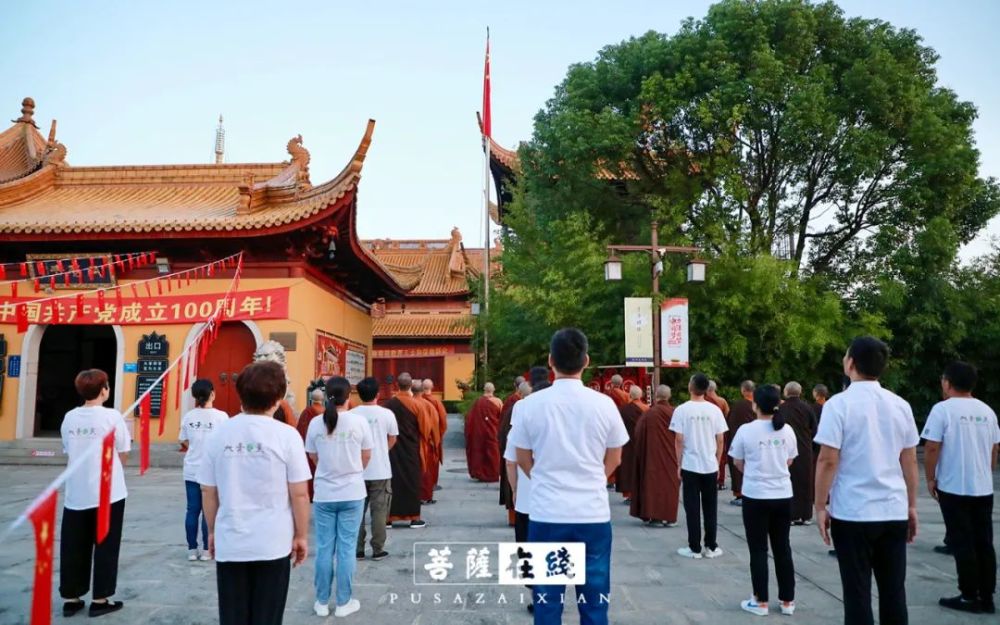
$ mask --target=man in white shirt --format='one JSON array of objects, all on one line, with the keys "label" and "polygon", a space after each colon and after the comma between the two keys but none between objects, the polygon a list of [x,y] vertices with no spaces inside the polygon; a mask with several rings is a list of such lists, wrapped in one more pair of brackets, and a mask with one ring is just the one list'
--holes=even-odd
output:
[{"label": "man in white shirt", "polygon": [[925,473],[929,492],[940,504],[951,548],[955,557],[960,595],[939,600],[941,606],[967,612],[995,612],[993,597],[996,584],[996,559],[993,541],[993,469],[996,465],[1000,430],[994,410],[971,395],[977,380],[977,370],[967,362],[953,362],[945,370],[940,381],[945,400],[935,405],[928,416],[922,435],[927,442],[925,449]]},{"label": "man in white shirt", "polygon": [[[688,547],[678,549],[678,555],[695,559],[720,557],[723,553],[717,542],[717,477],[724,449],[724,435],[728,428],[722,410],[715,404],[706,399],[710,384],[709,378],[700,372],[691,377],[689,385],[691,399],[675,409],[669,429],[676,434],[675,442],[677,455],[681,460],[682,493],[688,531]],[[705,549],[702,553],[701,516],[703,512],[705,525],[704,542]]]},{"label": "man in white shirt", "polygon": [[371,543],[373,560],[381,560],[389,555],[384,549],[386,538],[386,527],[392,490],[391,485],[392,472],[389,457],[389,451],[395,444],[399,433],[396,418],[392,411],[377,405],[379,389],[378,381],[371,376],[362,380],[356,385],[356,389],[363,403],[351,411],[365,417],[372,431],[373,443],[370,460],[364,471],[364,478],[367,491],[356,551],[356,559],[363,559],[365,555],[366,530],[364,516],[367,509],[371,509]]},{"label": "man in white shirt", "polygon": [[916,508],[918,473],[916,450],[919,439],[911,408],[907,402],[881,386],[878,381],[888,361],[889,347],[874,337],[858,337],[852,342],[843,360],[844,371],[851,381],[850,386],[825,404],[815,442],[821,445],[817,468],[815,499],[816,519],[823,540],[828,546],[832,535],[841,575],[846,624],[871,625],[874,621],[871,603],[871,580],[873,573],[878,586],[881,623],[905,625],[908,621],[905,590],[906,544],[916,537],[918,524]]},{"label": "man in white shirt", "polygon": [[[528,537],[530,542],[583,542],[586,546],[586,584],[576,586],[577,602],[582,622],[600,625],[608,624],[608,599],[610,595],[610,559],[612,536],[606,481],[621,462],[622,448],[628,437],[618,411],[610,398],[582,385],[581,375],[589,363],[587,337],[578,329],[568,328],[557,331],[551,339],[549,365],[555,370],[556,380],[545,392],[535,393],[514,405],[509,443],[515,447],[518,466],[531,481],[530,515]],[[535,625],[561,623],[565,586],[537,585],[533,589]]]}]

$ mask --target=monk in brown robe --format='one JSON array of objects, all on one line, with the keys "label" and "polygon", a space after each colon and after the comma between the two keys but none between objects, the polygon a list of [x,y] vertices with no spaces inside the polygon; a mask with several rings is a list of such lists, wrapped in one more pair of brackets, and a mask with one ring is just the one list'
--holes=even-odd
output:
[{"label": "monk in brown robe", "polygon": [[465,433],[467,464],[470,477],[483,482],[496,483],[500,478],[499,474],[500,460],[498,437],[499,420],[502,404],[501,400],[494,396],[495,388],[492,383],[486,383],[483,395],[476,400],[466,417],[465,424]]},{"label": "monk in brown robe", "polygon": [[798,382],[788,382],[784,388],[785,401],[781,404],[778,410],[797,437],[798,455],[789,467],[793,490],[792,513],[792,522],[796,525],[803,525],[811,522],[813,511],[814,485],[813,440],[817,431],[816,417],[810,405],[801,399],[802,388]]},{"label": "monk in brown robe", "polygon": [[[744,424],[752,422],[756,418],[753,408],[753,393],[755,389],[754,381],[746,380],[741,385],[741,392],[742,398],[733,404],[727,416],[727,424],[729,428],[724,437],[725,449],[728,450],[737,430]],[[737,506],[742,505],[742,493],[743,473],[736,467],[733,459],[727,453],[728,463],[731,476],[731,482],[734,499],[729,503]]]},{"label": "monk in brown robe", "polygon": [[630,399],[628,393],[624,391],[623,387],[624,381],[623,376],[616,374],[612,376],[610,383],[611,387],[607,393],[613,400],[616,406],[620,409],[624,406],[629,403]]},{"label": "monk in brown robe", "polygon": [[[325,410],[325,395],[323,389],[314,389],[310,395],[310,403],[303,411],[300,415],[296,427],[304,442],[307,434],[309,423],[315,416],[322,415]],[[307,453],[307,459],[309,466],[311,475],[315,475],[316,466]],[[311,477],[308,483],[310,502],[313,498],[313,481]]]},{"label": "monk in brown robe", "polygon": [[432,473],[433,477],[433,490],[439,490],[438,482],[440,475],[440,468],[443,463],[444,448],[443,441],[447,428],[447,412],[442,401],[433,394],[434,385],[432,380],[428,379],[423,380],[423,388],[424,392],[422,398],[430,403],[434,409],[438,419],[437,437],[436,444],[439,462],[434,468]]},{"label": "monk in brown robe", "polygon": [[[717,385],[714,380],[710,380],[710,385],[705,397],[710,402],[716,405],[723,413],[724,418],[728,419],[730,408],[728,402],[717,393]],[[726,467],[726,463],[720,463],[717,480],[717,486],[719,490],[725,490]],[[723,458],[728,458],[728,445],[724,440]]]},{"label": "monk in brown robe", "polygon": [[524,376],[517,376],[514,381],[515,385],[515,391],[505,399],[501,410],[498,431],[498,449],[500,453],[500,479],[499,504],[507,508],[508,518],[508,525],[512,528],[515,524],[515,517],[513,493],[505,467],[506,463],[502,457],[507,444],[507,439],[512,426],[511,419],[514,404],[523,398],[520,388],[522,384],[526,384]]},{"label": "monk in brown robe", "polygon": [[635,428],[634,452],[635,456],[635,477],[630,509],[631,516],[638,518],[650,525],[676,526],[680,494],[680,482],[679,459],[675,444],[675,434],[669,428],[674,409],[670,403],[671,391],[670,386],[662,385],[656,391],[655,404],[639,418]]},{"label": "monk in brown robe", "polygon": [[440,446],[439,422],[436,410],[429,402],[424,399],[423,380],[417,379],[412,382],[412,392],[418,406],[418,423],[421,439],[420,452],[422,469],[420,495],[422,504],[426,505],[437,503],[433,498],[433,489],[437,479],[440,462]]},{"label": "monk in brown robe", "polygon": [[638,386],[632,386],[629,390],[630,401],[619,409],[624,424],[630,440],[623,446],[621,463],[617,472],[616,491],[622,493],[627,503],[631,499],[635,481],[635,470],[636,472],[634,445],[635,428],[639,418],[650,408],[642,400],[643,390]]},{"label": "monk in brown robe", "polygon": [[419,403],[411,394],[412,378],[409,373],[400,373],[397,377],[398,393],[383,405],[396,416],[399,433],[395,445],[388,451],[392,473],[391,485],[392,493],[388,523],[391,524],[395,521],[410,521],[410,527],[425,527],[426,523],[420,518],[421,510],[420,490],[422,473],[421,460],[421,437],[419,421],[423,401]]}]

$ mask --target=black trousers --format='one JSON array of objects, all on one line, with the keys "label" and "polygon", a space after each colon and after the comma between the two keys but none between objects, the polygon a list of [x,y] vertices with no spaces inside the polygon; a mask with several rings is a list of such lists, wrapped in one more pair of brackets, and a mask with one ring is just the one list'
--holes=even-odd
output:
[{"label": "black trousers", "polygon": [[832,536],[838,560],[843,589],[845,625],[872,625],[874,620],[871,602],[871,581],[873,573],[879,590],[879,625],[907,625],[908,619],[905,590],[907,521],[859,522],[849,522],[832,519],[831,526]]},{"label": "black trousers", "polygon": [[701,515],[704,515],[704,544],[707,549],[717,549],[717,500],[718,496],[717,483],[717,472],[703,474],[682,470],[682,494],[688,532],[689,547],[693,552],[700,553],[702,544],[701,527]]},{"label": "black trousers", "polygon": [[996,556],[993,543],[993,532],[992,515],[994,499],[992,495],[978,497],[955,495],[938,491],[940,505],[946,526],[947,544],[952,548],[956,563],[959,589],[964,597],[971,599],[982,599],[991,601],[996,588]]},{"label": "black trousers", "polygon": [[529,515],[527,514],[515,511],[515,523],[514,527],[515,539],[516,542],[527,542],[528,540]]},{"label": "black trousers", "polygon": [[792,499],[754,499],[743,496],[742,514],[750,556],[750,564],[753,593],[759,602],[768,602],[768,543],[769,539],[774,558],[779,600],[789,602],[794,600],[795,581],[793,561],[789,538],[792,512]]},{"label": "black trousers", "polygon": [[114,595],[116,590],[125,501],[123,499],[111,505],[109,533],[102,544],[96,545],[97,508],[74,510],[64,508],[61,528],[60,549],[60,596],[66,600],[84,596],[90,589],[91,569],[93,573],[93,598],[102,599]]},{"label": "black trousers", "polygon": [[217,581],[220,621],[220,625],[281,625],[288,592],[291,566],[290,558],[286,556],[272,561],[230,562],[217,562]]}]

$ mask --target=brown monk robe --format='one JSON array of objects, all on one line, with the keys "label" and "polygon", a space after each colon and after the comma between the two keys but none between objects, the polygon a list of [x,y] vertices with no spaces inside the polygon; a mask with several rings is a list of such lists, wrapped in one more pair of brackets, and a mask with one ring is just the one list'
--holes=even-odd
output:
[{"label": "brown monk robe", "polygon": [[675,434],[669,428],[674,409],[670,404],[670,387],[661,384],[656,393],[656,403],[638,419],[635,430],[634,452],[636,470],[630,509],[630,515],[646,522],[677,523],[680,490],[679,459],[675,445]]},{"label": "brown monk robe", "polygon": [[437,478],[440,460],[439,436],[439,423],[437,413],[433,406],[423,398],[423,391],[422,380],[413,380],[412,391],[418,411],[418,426],[420,433],[421,478],[420,497],[423,504],[437,503],[433,498],[433,488]]},{"label": "brown monk robe", "polygon": [[611,387],[607,394],[612,398],[615,403],[616,407],[620,408],[629,403],[630,399],[629,394],[622,389],[624,381],[621,375],[616,374],[612,376],[610,383]]},{"label": "brown monk robe", "polygon": [[515,381],[515,392],[506,398],[501,409],[498,431],[498,449],[500,453],[500,477],[499,504],[506,507],[508,514],[508,525],[513,527],[515,523],[514,499],[510,483],[505,468],[505,461],[502,454],[506,448],[508,436],[512,427],[511,418],[514,405],[523,398],[519,390],[521,384],[525,384],[523,377],[519,376]]},{"label": "brown monk robe", "polygon": [[797,437],[798,455],[789,467],[793,490],[792,513],[792,523],[800,525],[812,519],[814,491],[814,470],[812,442],[817,430],[815,414],[810,405],[801,399],[801,386],[795,382],[790,382],[783,388],[786,399],[780,406],[778,410]]},{"label": "brown monk robe", "polygon": [[433,381],[426,378],[423,382],[423,388],[424,392],[422,398],[430,403],[433,408],[438,418],[437,437],[435,445],[438,451],[438,464],[432,469],[432,490],[436,490],[440,475],[440,468],[443,463],[444,448],[443,441],[447,428],[447,412],[442,401],[433,395]]},{"label": "brown monk robe", "polygon": [[622,493],[626,501],[632,497],[636,471],[634,446],[635,428],[639,419],[649,408],[642,400],[642,389],[637,386],[631,386],[629,393],[630,401],[619,409],[624,424],[628,434],[629,440],[622,449],[621,463],[617,470],[616,491]]},{"label": "brown monk robe", "polygon": [[407,373],[400,373],[396,379],[400,391],[383,405],[395,415],[399,433],[396,443],[389,451],[389,456],[392,473],[391,483],[392,493],[388,523],[408,519],[411,523],[419,522],[421,508],[420,489],[422,473],[421,464],[421,440],[419,418],[421,404],[411,394],[412,377]]},{"label": "brown monk robe", "polygon": [[[296,428],[304,442],[308,431],[309,422],[316,416],[322,415],[325,409],[325,395],[323,389],[315,389],[310,395],[310,403],[302,412],[299,417]],[[316,466],[307,453],[307,461],[309,465],[311,475],[315,475]],[[313,488],[313,479],[308,480],[308,488],[310,501],[312,501],[314,493]]]},{"label": "brown monk robe", "polygon": [[470,477],[483,482],[496,483],[500,478],[500,459],[498,437],[499,418],[503,403],[493,395],[495,388],[492,383],[487,383],[484,388],[484,395],[477,399],[466,416],[465,425],[465,443],[468,469]]},{"label": "brown monk robe", "polygon": [[286,400],[283,399],[279,401],[278,407],[273,415],[275,419],[293,427],[297,427],[297,420],[291,406]]},{"label": "brown monk robe", "polygon": [[[742,398],[733,404],[727,418],[727,424],[729,429],[725,434],[725,447],[727,451],[737,430],[743,425],[752,422],[756,417],[753,408],[752,398],[755,387],[754,381],[746,380],[741,385]],[[730,471],[734,505],[740,505],[742,498],[743,473],[736,467],[733,459],[729,457],[727,452],[728,463]]]},{"label": "brown monk robe", "polygon": [[[715,381],[711,379],[710,385],[705,397],[708,401],[716,405],[722,411],[724,419],[728,419],[728,415],[730,411],[730,407],[727,401],[722,397],[717,394],[717,385]],[[726,462],[720,463],[717,478],[717,486],[720,490],[724,490],[725,486],[726,470]],[[726,440],[732,440],[724,438],[723,458],[728,458],[728,454],[729,448]]]}]

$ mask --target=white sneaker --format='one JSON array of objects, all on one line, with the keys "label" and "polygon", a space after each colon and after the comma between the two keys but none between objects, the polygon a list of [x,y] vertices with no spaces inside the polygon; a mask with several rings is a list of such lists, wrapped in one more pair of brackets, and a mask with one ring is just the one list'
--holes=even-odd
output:
[{"label": "white sneaker", "polygon": [[188,558],[187,556],[188,561],[189,561],[193,562],[198,560],[199,554],[197,549],[192,549],[188,550]]},{"label": "white sneaker", "polygon": [[336,607],[334,613],[335,617],[346,617],[360,610],[361,606],[359,601],[356,599],[351,599],[346,604]]},{"label": "white sneaker", "polygon": [[788,616],[794,615],[795,609],[795,604],[796,603],[792,602],[787,605],[781,603],[780,607],[782,615],[790,615]]},{"label": "white sneaker", "polygon": [[721,548],[717,547],[715,549],[711,549],[705,548],[704,553],[705,558],[713,559],[722,556],[724,552]]},{"label": "white sneaker", "polygon": [[201,553],[198,559],[203,562],[207,562],[212,561],[213,558],[209,552],[205,552]]},{"label": "white sneaker", "polygon": [[755,598],[750,598],[750,599],[742,601],[740,605],[743,610],[758,616],[768,616],[769,610],[766,605],[763,606],[758,603]]},{"label": "white sneaker", "polygon": [[678,522],[674,521],[676,522],[664,522],[664,527],[668,528],[672,528],[677,527],[678,523]]},{"label": "white sneaker", "polygon": [[328,617],[330,613],[329,606],[328,604],[323,604],[317,601],[314,604],[314,611],[317,616],[322,617]]},{"label": "white sneaker", "polygon": [[699,559],[703,558],[702,553],[693,551],[688,547],[684,547],[677,550],[678,555],[688,558],[695,559]]}]

